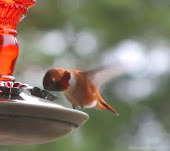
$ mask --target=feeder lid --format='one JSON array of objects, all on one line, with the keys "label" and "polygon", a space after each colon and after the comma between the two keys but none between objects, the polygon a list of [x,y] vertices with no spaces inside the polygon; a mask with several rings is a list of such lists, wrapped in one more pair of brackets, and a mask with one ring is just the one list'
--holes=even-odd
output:
[{"label": "feeder lid", "polygon": [[86,113],[76,110],[64,107],[54,102],[49,101],[38,97],[27,94],[28,93],[21,92],[18,97],[13,96],[12,98],[0,97],[0,145],[9,144],[38,144],[50,142],[58,139],[69,133],[77,127],[82,125],[87,121],[89,117]]}]

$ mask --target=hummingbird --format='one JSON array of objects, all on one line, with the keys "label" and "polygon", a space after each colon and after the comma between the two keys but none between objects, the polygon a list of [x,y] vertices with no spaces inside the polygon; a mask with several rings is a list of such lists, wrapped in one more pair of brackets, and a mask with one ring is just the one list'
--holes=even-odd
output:
[{"label": "hummingbird", "polygon": [[71,69],[55,68],[50,69],[46,72],[44,77],[43,80],[43,85],[44,89],[51,91],[62,91],[67,100],[71,103],[74,109],[77,108],[93,108],[101,110],[108,110],[118,116],[119,114],[116,110],[107,103],[104,100],[100,94],[99,89],[103,83],[105,83],[110,80],[110,79],[119,75],[123,72],[122,68],[117,66],[115,67],[103,68],[82,72],[84,71],[75,70]]}]

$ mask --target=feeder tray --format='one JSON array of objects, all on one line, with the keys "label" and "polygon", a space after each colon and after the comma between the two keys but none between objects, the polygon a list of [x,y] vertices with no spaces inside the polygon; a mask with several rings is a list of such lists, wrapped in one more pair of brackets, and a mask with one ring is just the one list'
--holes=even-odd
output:
[{"label": "feeder tray", "polygon": [[[76,127],[80,126],[86,122],[89,118],[87,114],[83,112],[76,110],[64,107],[56,103],[39,97],[45,98],[51,95],[49,92],[35,87],[29,91],[31,94],[25,92],[20,91],[16,91],[18,88],[5,88],[3,92],[0,97],[0,145],[17,144],[39,144],[54,141],[73,131]],[[13,92],[8,96],[8,91]],[[38,97],[31,95],[35,93]],[[52,96],[48,98],[55,99]]]}]

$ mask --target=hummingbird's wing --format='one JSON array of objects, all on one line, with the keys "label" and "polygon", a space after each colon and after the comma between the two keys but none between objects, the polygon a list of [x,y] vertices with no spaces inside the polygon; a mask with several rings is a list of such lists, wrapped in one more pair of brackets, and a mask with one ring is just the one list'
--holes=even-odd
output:
[{"label": "hummingbird's wing", "polygon": [[103,84],[108,82],[112,79],[116,78],[117,77],[126,71],[124,70],[123,66],[117,64],[117,65],[110,66],[104,67],[100,67],[100,68],[88,71],[83,72],[86,74],[84,75],[86,75],[90,78],[98,89],[100,89],[100,88]]}]

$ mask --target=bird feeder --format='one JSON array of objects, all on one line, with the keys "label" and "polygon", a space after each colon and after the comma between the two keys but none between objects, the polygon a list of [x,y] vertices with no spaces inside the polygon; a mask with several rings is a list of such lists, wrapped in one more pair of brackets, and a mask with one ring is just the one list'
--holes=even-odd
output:
[{"label": "bird feeder", "polygon": [[42,90],[36,87],[21,83],[22,82],[16,82],[14,77],[12,76],[17,58],[19,53],[19,49],[16,37],[16,25],[25,17],[27,13],[29,8],[35,4],[35,0],[0,0],[0,124],[0,145],[25,144],[38,144],[50,142],[58,139],[64,136],[83,124],[87,121],[89,117],[86,113],[72,109],[64,107],[54,102],[56,98],[53,94],[45,90]]}]

